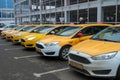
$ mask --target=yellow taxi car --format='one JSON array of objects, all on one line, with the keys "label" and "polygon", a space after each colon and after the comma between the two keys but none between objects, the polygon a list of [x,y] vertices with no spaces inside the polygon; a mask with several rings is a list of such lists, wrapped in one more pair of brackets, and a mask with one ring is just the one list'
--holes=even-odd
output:
[{"label": "yellow taxi car", "polygon": [[11,40],[11,36],[16,33],[20,31],[20,30],[24,28],[24,26],[19,26],[13,30],[7,31],[4,37],[7,39],[5,40]]},{"label": "yellow taxi car", "polygon": [[[12,39],[14,35],[15,34],[19,32],[24,30],[24,28],[31,26],[33,26],[30,24],[28,25],[20,25],[19,28],[11,32],[7,32],[8,34],[7,33],[5,37],[7,37],[5,38],[12,41]],[[39,25],[32,25],[34,26],[38,26]]]},{"label": "yellow taxi car", "polygon": [[61,27],[57,27],[61,25],[44,25],[42,26],[37,28],[30,32],[32,33],[30,34],[29,35],[22,38],[21,40],[21,44],[26,48],[35,48],[35,46],[36,42],[43,38],[47,37],[45,36],[47,35],[52,31],[59,31],[57,30],[63,28]]},{"label": "yellow taxi car", "polygon": [[13,43],[20,43],[21,42],[21,38],[29,34],[29,32],[30,32],[34,29],[38,27],[35,26],[28,26],[22,29],[18,32],[13,35],[12,35],[11,39]]},{"label": "yellow taxi car", "polygon": [[117,26],[107,28],[103,30],[95,35],[90,39],[82,42],[72,47],[69,53],[69,65],[71,68],[72,69],[80,72],[84,74],[89,76],[104,77],[112,77],[116,79],[114,80],[120,80],[120,59],[119,61],[120,57],[120,25],[115,25]]},{"label": "yellow taxi car", "polygon": [[5,31],[4,29],[1,33],[1,37],[4,38],[5,38],[7,32],[9,32],[17,28],[17,25],[9,25],[11,26],[6,26]]},{"label": "yellow taxi car", "polygon": [[70,24],[72,25],[64,26],[64,28],[57,33],[53,36],[53,35],[41,40],[36,43],[36,51],[38,52],[42,52],[40,53],[44,55],[42,56],[58,56],[61,58],[59,59],[66,60],[67,60],[67,55],[70,48],[71,47],[76,44],[87,39],[91,38],[91,36],[102,30],[107,27],[111,25],[107,24],[86,24],[76,25]]}]

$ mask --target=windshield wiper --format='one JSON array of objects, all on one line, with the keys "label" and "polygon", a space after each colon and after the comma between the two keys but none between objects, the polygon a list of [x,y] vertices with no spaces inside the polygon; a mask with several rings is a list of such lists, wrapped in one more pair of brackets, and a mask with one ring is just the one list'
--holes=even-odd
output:
[{"label": "windshield wiper", "polygon": [[93,40],[101,40],[98,38],[90,38]]}]

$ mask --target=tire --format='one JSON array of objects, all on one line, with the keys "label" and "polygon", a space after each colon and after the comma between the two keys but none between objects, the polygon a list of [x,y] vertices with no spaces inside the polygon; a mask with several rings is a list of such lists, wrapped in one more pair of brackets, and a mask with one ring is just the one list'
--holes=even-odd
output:
[{"label": "tire", "polygon": [[68,60],[68,55],[67,55],[71,46],[65,46],[61,48],[59,56],[61,60],[66,60],[64,61]]},{"label": "tire", "polygon": [[117,74],[115,80],[120,80],[120,65],[117,72]]}]

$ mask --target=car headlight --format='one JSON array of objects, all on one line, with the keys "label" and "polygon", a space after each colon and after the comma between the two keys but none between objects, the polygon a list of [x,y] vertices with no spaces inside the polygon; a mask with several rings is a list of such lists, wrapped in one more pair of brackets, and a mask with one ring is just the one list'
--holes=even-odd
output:
[{"label": "car headlight", "polygon": [[111,52],[109,53],[100,55],[92,57],[90,57],[94,60],[107,60],[112,58],[116,56],[115,55],[118,53],[116,52]]},{"label": "car headlight", "polygon": [[17,33],[19,34],[14,34],[14,36],[21,36],[21,34]]},{"label": "car headlight", "polygon": [[26,39],[28,40],[32,40],[36,38],[37,37],[32,37],[30,38]]},{"label": "car headlight", "polygon": [[7,33],[10,34],[12,34],[12,32]]},{"label": "car headlight", "polygon": [[58,44],[60,42],[52,42],[44,45],[48,46],[53,46]]}]

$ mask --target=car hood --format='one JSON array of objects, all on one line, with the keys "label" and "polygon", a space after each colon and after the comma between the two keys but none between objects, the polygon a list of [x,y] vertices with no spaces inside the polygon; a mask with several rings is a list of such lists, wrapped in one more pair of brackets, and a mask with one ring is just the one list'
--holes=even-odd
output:
[{"label": "car hood", "polygon": [[45,37],[45,34],[35,33],[30,33],[29,35],[24,37],[23,39],[27,39],[33,37],[41,38]]},{"label": "car hood", "polygon": [[30,32],[18,32],[18,34],[25,35],[29,33]]},{"label": "car hood", "polygon": [[60,36],[52,35],[50,35],[45,38],[39,41],[40,42],[47,44],[47,43],[54,42],[59,42],[64,41],[70,39],[70,37]]},{"label": "car hood", "polygon": [[120,43],[112,42],[103,41],[91,40],[87,40],[85,41],[84,41],[72,47],[72,50],[81,52],[89,55],[94,56],[102,54],[111,52],[118,51],[120,50]]}]

